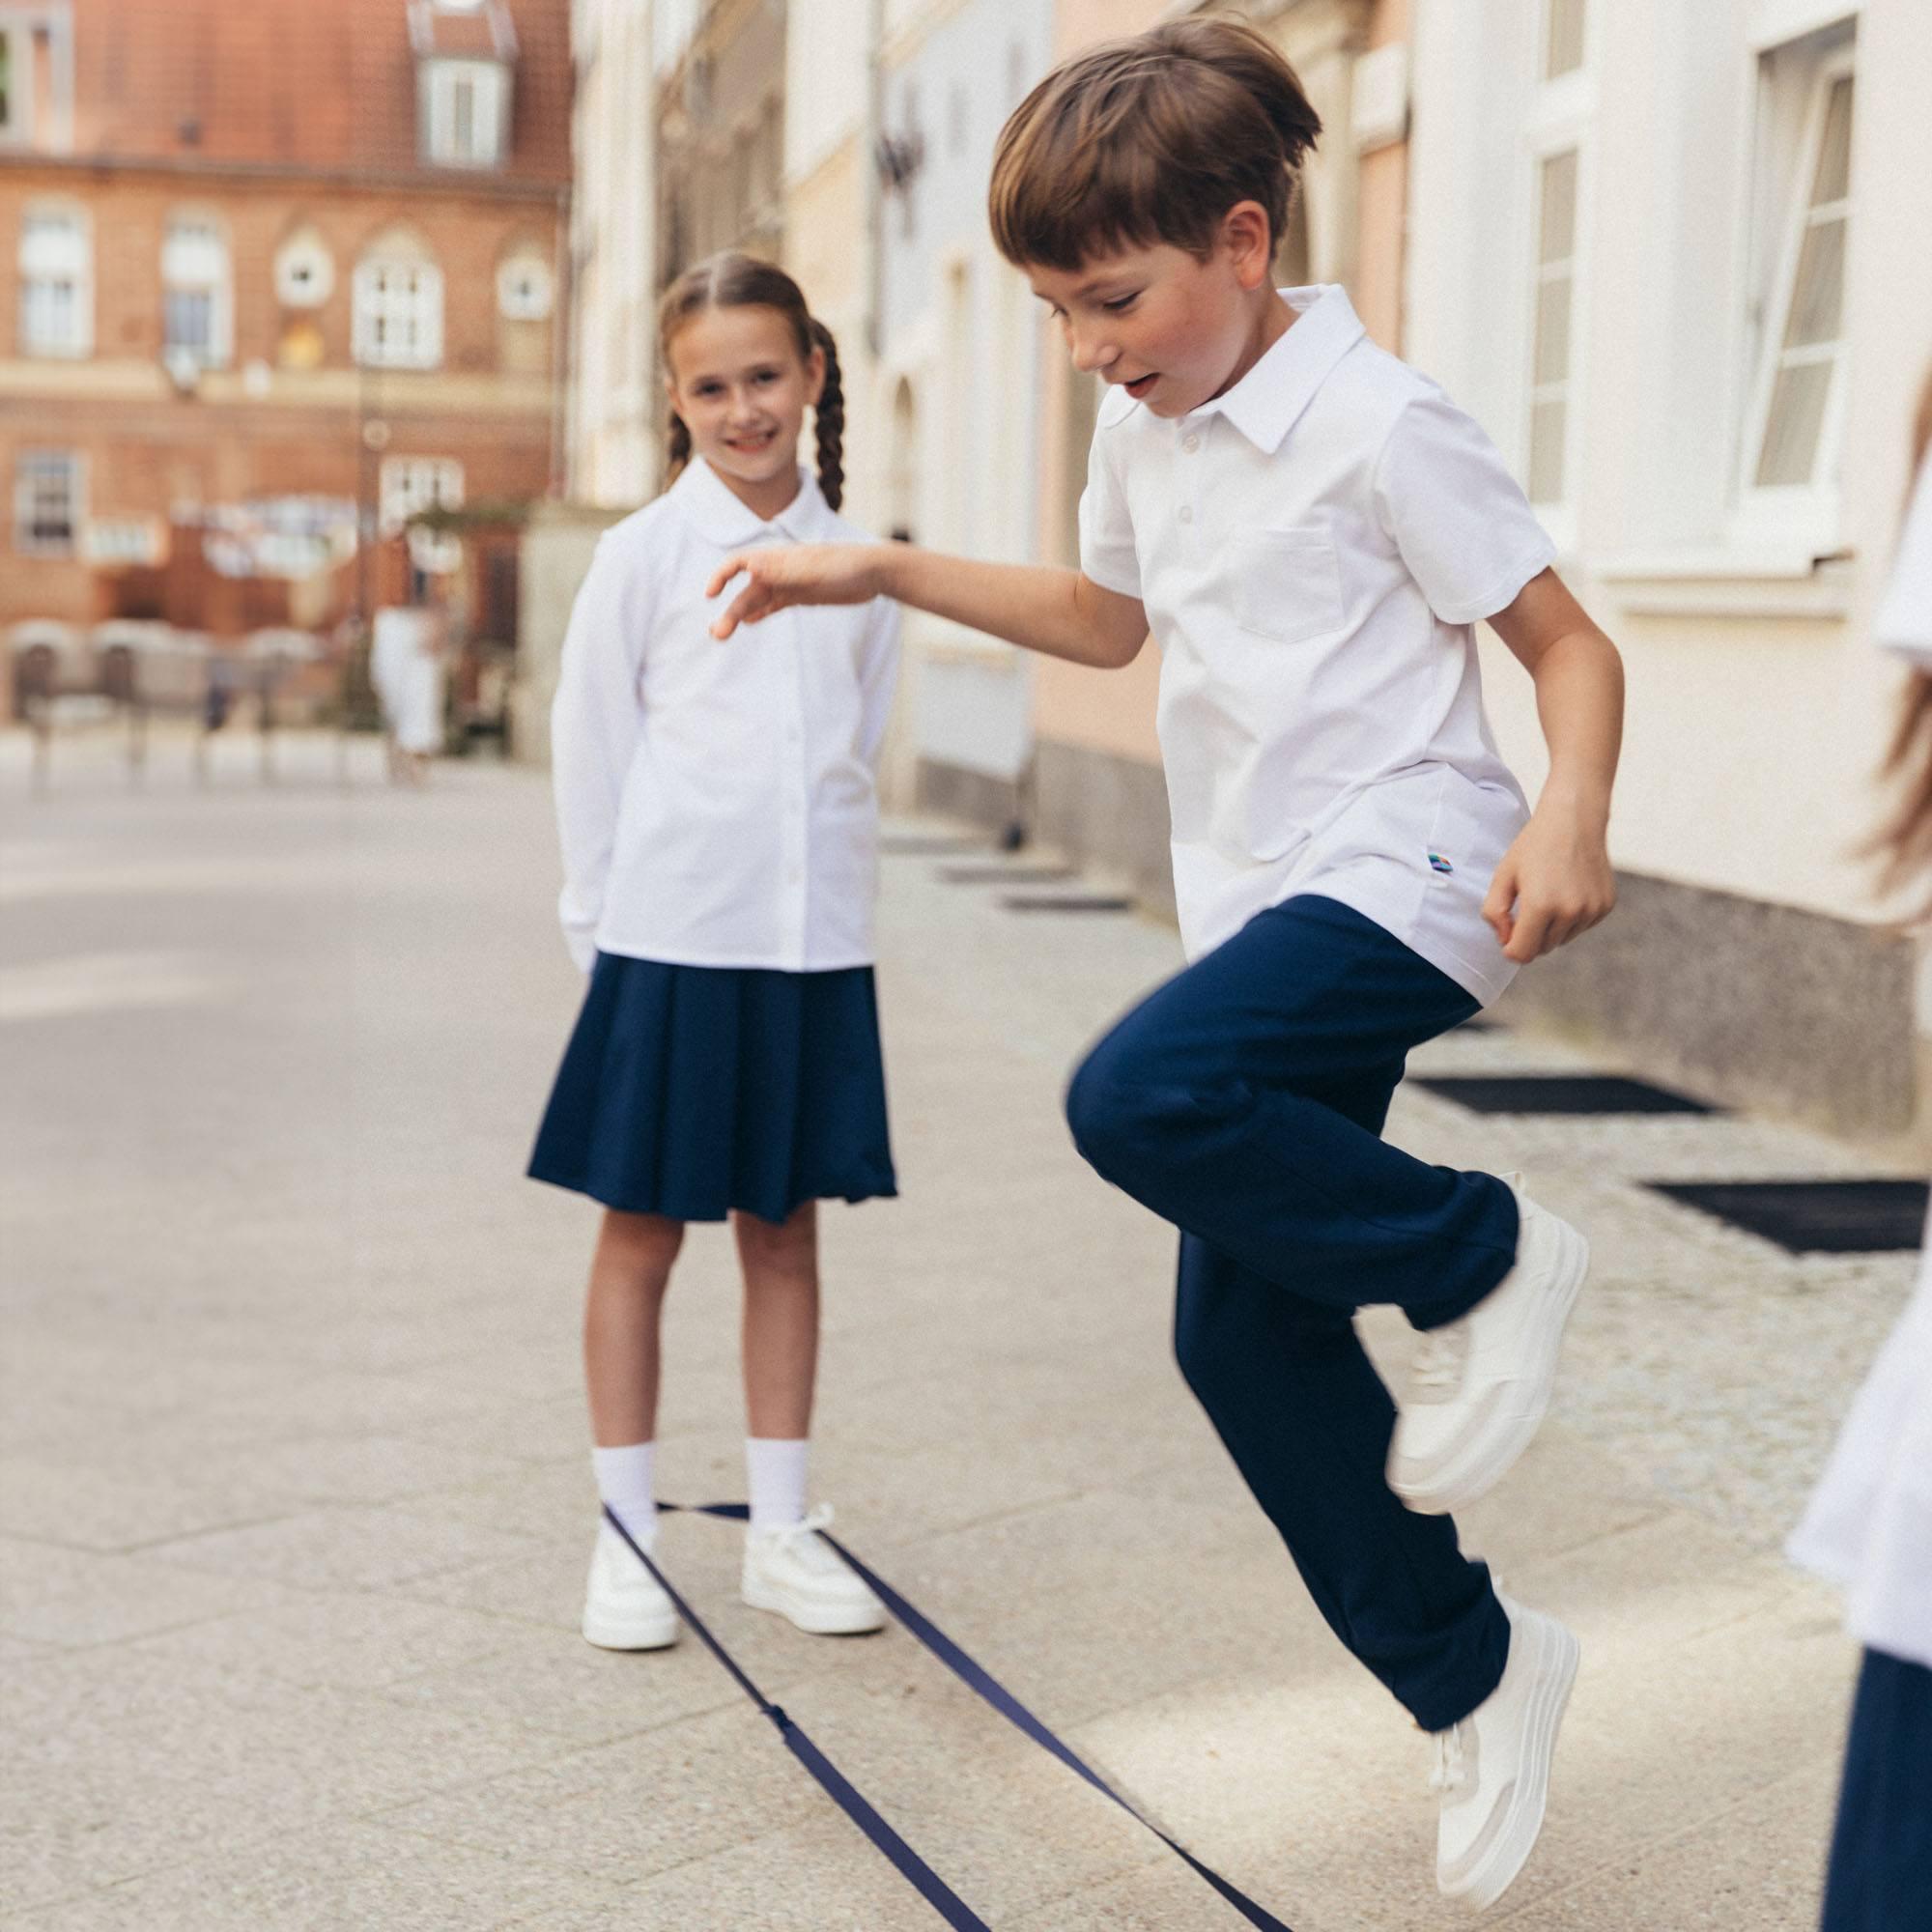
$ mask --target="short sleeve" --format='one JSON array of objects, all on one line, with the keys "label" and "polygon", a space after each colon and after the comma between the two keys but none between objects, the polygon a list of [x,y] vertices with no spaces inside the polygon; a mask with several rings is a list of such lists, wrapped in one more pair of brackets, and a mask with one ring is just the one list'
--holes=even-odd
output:
[{"label": "short sleeve", "polygon": [[1555,548],[1498,452],[1477,423],[1437,392],[1410,401],[1389,434],[1378,462],[1374,489],[1378,514],[1434,611],[1446,624],[1467,624],[1492,615],[1508,606],[1526,582],[1555,561]]},{"label": "short sleeve", "polygon": [[1921,463],[1889,582],[1874,621],[1873,639],[1880,645],[1913,659],[1922,668],[1932,669],[1932,450]]},{"label": "short sleeve", "polygon": [[1104,415],[1090,446],[1087,484],[1080,500],[1078,515],[1080,569],[1091,582],[1109,591],[1136,599],[1141,598],[1141,582],[1131,522],[1123,492],[1104,450],[1108,427]]}]

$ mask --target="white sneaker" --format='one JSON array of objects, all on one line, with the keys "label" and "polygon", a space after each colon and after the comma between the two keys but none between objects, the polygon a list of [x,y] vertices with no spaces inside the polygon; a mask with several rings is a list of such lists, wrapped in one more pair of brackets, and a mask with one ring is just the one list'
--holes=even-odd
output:
[{"label": "white sneaker", "polygon": [[1522,1869],[1537,1840],[1545,1817],[1550,1763],[1558,1731],[1576,1676],[1580,1649],[1575,1636],[1554,1618],[1500,1599],[1511,1622],[1511,1647],[1502,1680],[1487,1701],[1450,1730],[1434,1735],[1436,1762],[1430,1783],[1440,1795],[1437,1860],[1438,1889],[1477,1912],[1494,1903]]},{"label": "white sneaker", "polygon": [[651,1650],[671,1646],[679,1635],[679,1619],[669,1597],[608,1520],[601,1520],[589,1571],[582,1627],[582,1635],[592,1644],[611,1650]]},{"label": "white sneaker", "polygon": [[1564,1328],[1588,1272],[1589,1247],[1581,1233],[1527,1198],[1520,1173],[1503,1177],[1519,1202],[1520,1228],[1517,1263],[1494,1291],[1461,1320],[1421,1335],[1401,1405],[1386,1469],[1390,1488],[1413,1510],[1436,1515],[1462,1508],[1484,1494],[1505,1474],[1532,1439],[1548,1407]]},{"label": "white sneaker", "polygon": [[749,1605],[781,1614],[803,1632],[825,1634],[855,1634],[880,1630],[887,1619],[883,1603],[817,1533],[834,1520],[830,1505],[821,1505],[802,1521],[775,1529],[748,1530],[742,1573],[742,1598]]}]

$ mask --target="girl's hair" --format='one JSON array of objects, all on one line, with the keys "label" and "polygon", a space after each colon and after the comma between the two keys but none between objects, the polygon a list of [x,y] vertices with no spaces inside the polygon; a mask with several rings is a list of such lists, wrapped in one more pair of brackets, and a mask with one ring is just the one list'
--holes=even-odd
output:
[{"label": "girl's hair", "polygon": [[[1883,768],[1883,776],[1902,781],[1903,797],[1871,842],[1871,849],[1881,860],[1880,890],[1889,893],[1921,874],[1932,862],[1932,672],[1915,668],[1908,677],[1895,727]],[[1908,493],[1914,487],[1932,442],[1932,371],[1928,371],[1915,416]]]},{"label": "girl's hair", "polygon": [[[814,347],[824,353],[825,378],[815,413],[818,482],[829,505],[838,510],[842,499],[842,439],[844,415],[841,377],[835,339],[827,327],[811,316],[796,281],[775,265],[734,251],[718,254],[686,270],[667,290],[659,309],[660,352],[668,370],[672,338],[696,315],[715,308],[757,306],[777,310],[791,327],[801,360],[808,360]],[[691,460],[692,444],[689,428],[673,408],[668,420],[667,485],[675,480]]]},{"label": "girl's hair", "polygon": [[1258,30],[1235,19],[1208,17],[1178,20],[1082,53],[1049,73],[1014,111],[998,138],[989,193],[989,213],[995,242],[1009,262],[1073,270],[1097,255],[1164,242],[1207,260],[1222,217],[1237,203],[1251,199],[1266,210],[1272,242],[1285,231],[1302,162],[1321,133],[1321,123],[1288,62]]}]

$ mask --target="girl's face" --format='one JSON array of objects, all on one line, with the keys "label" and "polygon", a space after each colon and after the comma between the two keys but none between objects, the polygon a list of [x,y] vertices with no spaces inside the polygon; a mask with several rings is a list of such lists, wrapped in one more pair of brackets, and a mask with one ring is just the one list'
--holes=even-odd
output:
[{"label": "girl's face", "polygon": [[1095,257],[1071,271],[1032,265],[1027,271],[1034,293],[1052,307],[1076,368],[1124,387],[1159,417],[1180,417],[1232,386],[1292,321],[1292,314],[1269,291],[1268,220],[1258,203],[1241,203],[1226,218],[1216,246],[1206,261],[1165,242]]},{"label": "girl's face", "polygon": [[[792,325],[779,310],[763,306],[731,306],[702,310],[683,324],[668,345],[667,391],[672,408],[689,428],[694,450],[741,494],[765,498],[782,484],[786,502],[795,485],[797,446],[807,407],[817,404],[824,384],[824,356],[818,348],[802,358]],[[761,515],[775,515],[784,501],[769,509],[747,497]]]}]

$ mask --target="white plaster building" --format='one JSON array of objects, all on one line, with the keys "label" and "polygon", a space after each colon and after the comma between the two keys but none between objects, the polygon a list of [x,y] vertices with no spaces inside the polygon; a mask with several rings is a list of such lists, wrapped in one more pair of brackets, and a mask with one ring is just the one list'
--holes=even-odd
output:
[{"label": "white plaster building", "polygon": [[578,78],[574,135],[576,182],[572,244],[576,321],[570,404],[570,477],[572,497],[587,504],[632,507],[654,494],[661,470],[652,391],[655,376],[656,234],[654,13],[667,13],[666,1],[639,0],[578,0],[572,23]]},{"label": "white plaster building", "polygon": [[[1932,254],[1923,243],[1932,175],[1932,7],[1910,0],[1417,0],[1406,354],[1475,413],[1510,454],[1566,554],[1565,573],[1624,650],[1631,676],[1630,731],[1612,839],[1625,903],[1589,943],[1522,976],[1520,1002],[1668,1063],[1716,1091],[1811,1109],[1849,1124],[1897,1129],[1919,1112],[1912,1042],[1928,1026],[1910,943],[1869,930],[1879,912],[1852,850],[1879,815],[1872,781],[1899,677],[1865,642],[1902,502],[1911,405],[1932,356]],[[1530,686],[1498,649],[1491,668],[1492,710],[1511,759],[1533,784],[1543,768]]]},{"label": "white plaster building", "polygon": [[[994,560],[1027,561],[1038,554],[1037,445],[1042,331],[1037,303],[1023,278],[996,253],[987,225],[986,197],[994,142],[1009,114],[1051,64],[1054,9],[1034,0],[888,0],[882,21],[879,122],[898,181],[884,193],[878,216],[878,362],[872,425],[884,462],[864,510],[867,522],[944,550]],[[905,686],[893,787],[902,794],[908,764],[921,801],[996,822],[1016,816],[1032,748],[1032,672],[1023,653],[982,635],[909,612]]]}]

